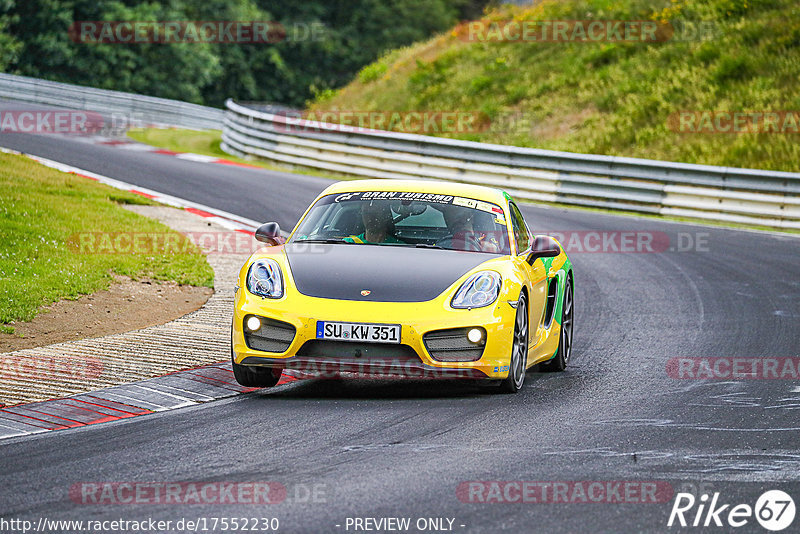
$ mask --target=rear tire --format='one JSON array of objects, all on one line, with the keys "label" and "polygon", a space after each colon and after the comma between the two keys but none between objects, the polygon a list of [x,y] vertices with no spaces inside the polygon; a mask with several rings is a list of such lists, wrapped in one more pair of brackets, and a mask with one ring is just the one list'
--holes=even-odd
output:
[{"label": "rear tire", "polygon": [[512,352],[509,365],[509,373],[507,378],[501,381],[499,388],[500,392],[507,393],[517,393],[523,386],[527,368],[528,344],[528,323],[527,302],[524,294],[521,294],[518,301],[512,345]]},{"label": "rear tire", "polygon": [[574,311],[574,303],[573,296],[572,281],[568,273],[565,283],[564,296],[562,305],[561,322],[561,329],[559,340],[558,348],[555,356],[550,360],[540,364],[540,369],[545,372],[561,372],[565,370],[571,357]]}]

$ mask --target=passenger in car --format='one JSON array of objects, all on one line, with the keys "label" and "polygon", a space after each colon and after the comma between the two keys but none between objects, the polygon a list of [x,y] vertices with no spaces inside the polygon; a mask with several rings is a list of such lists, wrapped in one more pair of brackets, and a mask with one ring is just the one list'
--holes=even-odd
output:
[{"label": "passenger in car", "polygon": [[461,250],[474,250],[478,249],[484,252],[496,253],[500,251],[500,246],[492,232],[475,231],[473,217],[481,215],[477,213],[471,213],[465,210],[452,210],[444,212],[447,225],[452,237],[451,242],[454,249]]}]

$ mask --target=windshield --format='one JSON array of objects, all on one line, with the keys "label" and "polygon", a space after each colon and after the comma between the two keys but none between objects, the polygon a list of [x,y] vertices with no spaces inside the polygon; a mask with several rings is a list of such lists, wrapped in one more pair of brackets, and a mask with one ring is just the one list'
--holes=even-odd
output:
[{"label": "windshield", "polygon": [[472,199],[448,195],[408,192],[354,192],[324,196],[318,201],[303,220],[292,238],[291,242],[316,241],[347,244],[426,247],[499,254],[509,254],[509,243],[505,217],[502,208],[494,204]]}]

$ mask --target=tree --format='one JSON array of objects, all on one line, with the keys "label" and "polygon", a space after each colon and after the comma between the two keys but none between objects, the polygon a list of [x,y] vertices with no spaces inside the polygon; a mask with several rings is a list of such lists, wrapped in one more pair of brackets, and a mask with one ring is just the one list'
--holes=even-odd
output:
[{"label": "tree", "polygon": [[[391,48],[407,45],[449,28],[461,19],[474,17],[487,0],[287,0],[0,0],[0,67],[20,74],[57,81],[152,95],[220,106],[226,98],[265,101],[301,106],[318,91],[345,85],[363,67]],[[156,43],[123,44],[75,42],[68,30],[75,21],[278,21],[288,30],[286,40],[264,44]],[[309,32],[312,27],[324,31]]]}]

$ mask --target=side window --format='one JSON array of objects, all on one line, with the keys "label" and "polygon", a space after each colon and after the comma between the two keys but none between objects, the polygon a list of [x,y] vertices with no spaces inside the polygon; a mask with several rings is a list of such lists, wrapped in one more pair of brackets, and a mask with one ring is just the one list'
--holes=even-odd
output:
[{"label": "side window", "polygon": [[530,236],[526,225],[521,213],[515,204],[511,203],[510,206],[512,221],[512,226],[517,246],[517,253],[523,252],[529,248],[530,244]]}]

